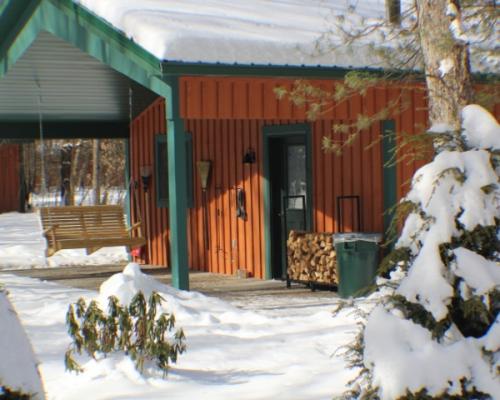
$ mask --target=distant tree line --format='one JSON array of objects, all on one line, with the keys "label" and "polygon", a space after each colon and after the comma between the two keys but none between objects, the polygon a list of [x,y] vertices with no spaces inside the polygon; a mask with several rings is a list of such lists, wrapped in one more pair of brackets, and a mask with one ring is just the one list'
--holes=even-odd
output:
[{"label": "distant tree line", "polygon": [[36,141],[22,145],[22,155],[21,159],[23,179],[27,198],[30,193],[42,194],[59,190],[66,206],[74,204],[74,194],[76,190],[88,189],[94,197],[92,202],[97,205],[100,201],[100,193],[108,188],[125,186],[125,141],[117,139],[75,139],[71,140],[52,140]]}]

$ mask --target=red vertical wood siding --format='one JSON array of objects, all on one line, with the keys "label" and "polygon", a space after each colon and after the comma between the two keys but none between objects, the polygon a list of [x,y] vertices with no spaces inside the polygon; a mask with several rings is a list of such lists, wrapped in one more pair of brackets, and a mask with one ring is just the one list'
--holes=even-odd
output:
[{"label": "red vertical wood siding", "polygon": [[[186,131],[193,134],[193,167],[194,207],[188,210],[188,245],[190,269],[230,274],[238,268],[243,268],[259,279],[264,276],[263,173],[263,126],[302,123],[306,122],[304,108],[293,106],[288,100],[278,101],[273,91],[276,86],[292,86],[293,79],[185,77],[181,80],[181,115],[184,119]],[[381,232],[383,224],[382,159],[379,137],[381,128],[376,124],[362,134],[351,147],[347,148],[341,157],[324,152],[321,147],[322,137],[330,135],[334,123],[355,121],[359,113],[373,114],[387,106],[391,100],[397,101],[397,110],[391,118],[395,120],[397,133],[416,134],[426,127],[427,117],[425,94],[421,86],[405,87],[389,85],[370,89],[365,97],[355,96],[334,106],[312,124],[313,225],[316,231],[336,232],[339,228],[336,212],[336,197],[343,195],[359,195],[361,199],[363,230]],[[131,178],[140,182],[139,171],[141,165],[154,165],[154,134],[166,134],[164,99],[158,99],[131,124]],[[147,232],[150,242],[149,253],[142,261],[158,265],[168,265],[168,209],[158,209],[156,202],[155,176],[153,176],[149,198],[149,222]],[[207,196],[209,244],[204,243],[204,223],[201,185],[195,163],[201,160],[212,160],[212,167]],[[413,173],[423,162],[412,162],[397,165],[398,197],[403,196]],[[236,217],[236,192],[239,187],[245,190],[248,217],[245,221]],[[346,203],[345,230],[357,229],[354,208]],[[243,155],[248,148],[255,149],[257,162],[253,164],[242,164]],[[145,214],[146,206],[145,195],[141,187],[138,191],[140,208]],[[313,81],[324,89],[332,89],[335,81]],[[406,148],[399,155],[413,150]]]},{"label": "red vertical wood siding", "polygon": [[[191,268],[226,274],[234,273],[237,268],[244,268],[254,276],[263,277],[263,255],[262,251],[263,229],[263,202],[261,191],[262,162],[244,165],[242,160],[245,149],[249,147],[255,149],[257,159],[262,161],[261,131],[263,123],[258,121],[242,120],[204,120],[190,119],[185,122],[185,129],[193,135],[194,175],[194,207],[189,210],[189,235]],[[203,237],[203,215],[201,183],[196,168],[196,160],[212,160],[212,168],[207,193],[207,204],[209,219],[209,238],[208,249]],[[238,187],[245,190],[248,217],[245,221],[236,217],[236,195]]]},{"label": "red vertical wood siding", "polygon": [[13,144],[4,144],[0,146],[0,213],[5,212],[18,211],[19,207],[20,183],[20,173],[19,169],[20,155],[20,146]]},{"label": "red vertical wood siding", "polygon": [[[168,266],[168,208],[158,208],[156,197],[156,178],[154,168],[154,154],[155,134],[166,134],[165,103],[163,99],[159,98],[134,120],[131,125],[130,136],[130,158],[131,180],[137,184],[131,197],[132,221],[142,220],[143,234],[149,239],[146,248],[146,253],[138,261],[156,265]],[[151,166],[153,172],[148,192],[144,191],[140,175],[141,166]]]}]

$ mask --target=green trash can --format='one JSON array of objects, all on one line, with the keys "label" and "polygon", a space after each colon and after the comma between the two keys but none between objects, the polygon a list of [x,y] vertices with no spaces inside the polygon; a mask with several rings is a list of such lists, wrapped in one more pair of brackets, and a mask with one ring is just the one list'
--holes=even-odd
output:
[{"label": "green trash can", "polygon": [[382,239],[382,235],[375,233],[342,233],[334,234],[334,242],[337,260],[338,288],[339,297],[346,298],[356,296],[359,291],[364,288],[373,284],[375,281],[376,272],[379,260],[379,244]]}]

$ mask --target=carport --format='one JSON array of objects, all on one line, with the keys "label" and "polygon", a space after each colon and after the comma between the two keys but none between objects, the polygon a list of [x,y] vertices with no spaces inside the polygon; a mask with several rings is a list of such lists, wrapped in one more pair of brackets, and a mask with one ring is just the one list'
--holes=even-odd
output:
[{"label": "carport", "polygon": [[178,193],[185,193],[184,131],[176,103],[177,77],[162,75],[161,62],[101,20],[69,0],[17,0],[0,2],[0,139],[23,140],[73,138],[129,138],[130,120],[160,95],[166,99],[166,115],[168,130],[169,173],[171,248],[171,264],[173,275],[173,283],[177,288],[188,289],[188,279],[186,237],[186,215],[185,200]]}]

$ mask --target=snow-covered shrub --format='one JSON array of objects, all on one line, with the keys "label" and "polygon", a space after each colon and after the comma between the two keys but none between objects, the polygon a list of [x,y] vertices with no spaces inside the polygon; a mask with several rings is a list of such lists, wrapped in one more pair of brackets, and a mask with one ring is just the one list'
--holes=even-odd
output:
[{"label": "snow-covered shrub", "polygon": [[108,299],[108,313],[106,314],[100,309],[96,301],[91,301],[87,307],[84,299],[80,298],[74,305],[70,305],[66,317],[68,332],[72,339],[72,343],[65,355],[65,365],[68,370],[82,372],[82,368],[73,357],[75,352],[79,354],[83,352],[95,359],[99,355],[104,356],[113,352],[122,351],[134,361],[137,369],[142,373],[146,362],[154,361],[157,367],[166,375],[170,362],[175,363],[179,354],[185,351],[185,337],[182,329],[178,329],[175,333],[168,335],[175,329],[175,318],[173,314],[162,313],[157,317],[157,310],[163,299],[158,293],[152,292],[147,302],[142,292],[138,292],[132,299],[128,306],[122,306],[117,297],[111,295]]},{"label": "snow-covered shrub", "polygon": [[499,183],[500,161],[500,127],[492,116],[479,106],[471,105],[463,109],[463,136],[466,147],[463,151],[441,151],[434,160],[417,171],[412,182],[412,189],[404,200],[405,207],[410,210],[394,252],[384,265],[384,272],[391,277],[385,282],[395,289],[371,313],[359,338],[360,350],[352,365],[361,366],[361,374],[352,384],[352,391],[346,396],[367,399],[500,399],[500,316],[500,190]]}]

